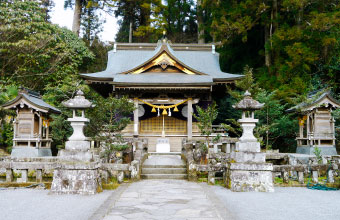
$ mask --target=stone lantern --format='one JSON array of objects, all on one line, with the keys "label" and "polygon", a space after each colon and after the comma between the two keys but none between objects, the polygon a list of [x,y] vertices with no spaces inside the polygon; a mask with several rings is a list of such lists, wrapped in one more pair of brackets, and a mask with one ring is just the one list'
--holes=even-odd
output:
[{"label": "stone lantern", "polygon": [[60,158],[67,159],[65,158],[72,159],[82,161],[89,161],[93,159],[91,154],[89,150],[90,150],[90,142],[87,137],[84,136],[83,130],[85,126],[90,120],[85,117],[85,109],[93,107],[92,103],[84,97],[84,93],[80,90],[78,90],[75,97],[69,100],[62,103],[65,107],[72,109],[73,113],[73,117],[68,119],[71,123],[73,129],[73,133],[66,142],[65,146],[65,150],[62,150],[59,154]]},{"label": "stone lantern", "polygon": [[233,106],[234,108],[242,110],[242,118],[238,120],[243,130],[243,133],[239,140],[236,144],[235,151],[231,152],[230,159],[227,165],[227,172],[226,179],[227,187],[233,191],[242,192],[252,191],[267,192],[273,192],[274,190],[272,178],[273,165],[265,162],[265,153],[261,153],[260,144],[254,136],[253,131],[258,120],[254,118],[254,111],[262,108],[264,104],[262,104],[252,98],[250,93],[246,91],[243,98],[240,102]]},{"label": "stone lantern", "polygon": [[83,129],[86,123],[90,120],[85,118],[84,109],[92,107],[92,103],[83,97],[83,92],[79,90],[74,98],[62,103],[63,105],[72,109],[73,111],[73,117],[68,119],[71,123],[74,132],[65,145],[65,149],[60,151],[58,156],[60,160],[55,169],[51,189],[51,193],[62,194],[81,194],[88,195],[95,194],[101,190],[101,182],[99,174],[99,158],[96,158],[90,150],[90,141],[84,136]]},{"label": "stone lantern", "polygon": [[238,120],[243,130],[242,136],[241,136],[237,145],[236,148],[237,151],[243,151],[248,150],[256,152],[260,152],[260,144],[257,140],[253,133],[253,129],[254,129],[258,121],[259,120],[254,118],[254,114],[255,110],[259,110],[259,109],[263,108],[264,104],[262,104],[252,98],[250,92],[246,91],[244,95],[244,97],[240,102],[233,106],[233,108],[242,110],[242,118]]}]

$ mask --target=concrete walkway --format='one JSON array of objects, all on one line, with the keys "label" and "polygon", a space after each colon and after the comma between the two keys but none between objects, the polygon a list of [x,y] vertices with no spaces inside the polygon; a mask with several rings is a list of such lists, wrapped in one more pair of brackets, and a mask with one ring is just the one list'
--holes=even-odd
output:
[{"label": "concrete walkway", "polygon": [[146,180],[130,184],[115,203],[103,220],[140,219],[170,219],[174,220],[187,219],[212,219],[210,220],[223,219],[215,204],[217,203],[213,197],[209,197],[204,184],[199,184],[182,180]]}]

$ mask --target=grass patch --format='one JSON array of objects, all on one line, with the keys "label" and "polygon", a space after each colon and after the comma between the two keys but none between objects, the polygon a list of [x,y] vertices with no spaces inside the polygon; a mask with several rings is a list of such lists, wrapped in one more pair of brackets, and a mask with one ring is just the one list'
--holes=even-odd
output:
[{"label": "grass patch", "polygon": [[[36,182],[32,182],[20,183],[16,182],[13,182],[9,183],[0,183],[0,187],[7,188],[11,187],[16,188],[27,187],[32,185],[33,184],[37,184]],[[44,186],[45,184],[45,189],[49,189],[51,188],[51,184],[53,183],[50,182],[43,182]]]},{"label": "grass patch", "polygon": [[105,190],[113,190],[119,187],[120,184],[118,182],[116,178],[112,177],[112,179],[111,177],[107,183],[103,183],[102,181],[102,189]]}]

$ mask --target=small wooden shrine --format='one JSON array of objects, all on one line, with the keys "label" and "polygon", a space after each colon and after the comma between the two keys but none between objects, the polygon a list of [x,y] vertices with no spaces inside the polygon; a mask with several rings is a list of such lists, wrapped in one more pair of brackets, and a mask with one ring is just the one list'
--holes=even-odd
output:
[{"label": "small wooden shrine", "polygon": [[29,157],[52,156],[51,151],[51,141],[52,143],[49,124],[51,120],[49,115],[52,113],[59,114],[60,110],[44,102],[39,93],[26,89],[21,89],[21,90],[16,98],[2,105],[5,109],[11,109],[16,110],[17,116],[13,123],[14,128],[13,141],[13,146],[11,154],[12,157]]},{"label": "small wooden shrine", "polygon": [[101,72],[86,74],[81,74],[88,84],[105,97],[112,93],[117,97],[127,96],[134,102],[136,109],[133,115],[133,122],[124,131],[125,137],[139,137],[149,139],[149,151],[157,151],[156,145],[161,142],[170,144],[170,151],[180,151],[182,139],[201,135],[192,114],[197,106],[205,107],[211,102],[213,96],[226,96],[225,85],[243,77],[242,75],[230,74],[221,71],[219,63],[219,55],[215,50],[215,44],[174,44],[164,38],[157,43],[116,43],[113,50],[109,51],[107,69]]},{"label": "small wooden shrine", "polygon": [[335,122],[334,118],[331,113],[335,109],[340,107],[340,103],[336,100],[327,92],[318,97],[311,96],[307,101],[296,106],[288,110],[288,112],[296,111],[299,116],[299,134],[297,138],[297,153],[306,154],[314,154],[315,147],[317,147],[321,150],[321,154],[326,155],[336,155],[335,132]]}]

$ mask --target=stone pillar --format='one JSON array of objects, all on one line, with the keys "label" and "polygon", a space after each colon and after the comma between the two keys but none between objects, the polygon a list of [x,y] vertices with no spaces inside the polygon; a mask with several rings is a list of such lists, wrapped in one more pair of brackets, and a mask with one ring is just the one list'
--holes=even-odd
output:
[{"label": "stone pillar", "polygon": [[101,171],[101,175],[102,181],[103,179],[106,184],[109,182],[109,174],[107,170],[103,170]]},{"label": "stone pillar", "polygon": [[298,172],[298,182],[301,184],[305,183],[304,182],[304,173],[302,172]]},{"label": "stone pillar", "polygon": [[138,100],[136,99],[134,99],[134,108],[135,106],[134,115],[134,135],[137,136],[139,135],[138,126],[139,121],[138,114]]},{"label": "stone pillar", "polygon": [[328,173],[328,182],[330,183],[334,183],[334,179],[333,170],[329,170]]},{"label": "stone pillar", "polygon": [[313,182],[318,183],[318,171],[312,171],[312,180]]},{"label": "stone pillar", "polygon": [[285,171],[281,173],[283,174],[282,175],[283,183],[289,183],[289,172]]},{"label": "stone pillar", "polygon": [[215,183],[215,172],[211,171],[209,171],[208,174],[208,184],[210,184],[214,185]]},{"label": "stone pillar", "polygon": [[12,182],[13,180],[13,173],[11,168],[7,168],[9,169],[6,169],[6,182]]},{"label": "stone pillar", "polygon": [[188,139],[192,139],[192,110],[193,112],[192,107],[192,100],[190,97],[187,104],[188,108],[187,117],[187,137]]},{"label": "stone pillar", "polygon": [[42,170],[41,169],[37,169],[36,172],[36,182],[40,182],[38,183],[42,182]]},{"label": "stone pillar", "polygon": [[227,143],[226,146],[226,153],[231,153],[231,147],[230,143]]},{"label": "stone pillar", "polygon": [[26,183],[28,179],[28,170],[27,169],[23,169],[22,171],[21,169],[21,179],[20,177],[19,182],[21,182]]}]

